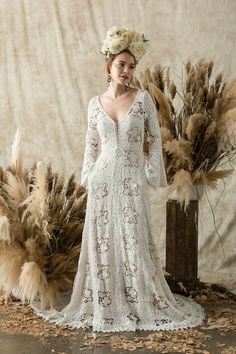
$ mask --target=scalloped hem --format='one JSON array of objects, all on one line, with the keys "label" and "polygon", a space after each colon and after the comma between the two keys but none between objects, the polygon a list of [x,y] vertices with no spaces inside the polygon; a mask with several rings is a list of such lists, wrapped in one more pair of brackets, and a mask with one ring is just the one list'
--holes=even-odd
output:
[{"label": "scalloped hem", "polygon": [[193,321],[187,320],[178,323],[176,322],[160,325],[150,325],[150,323],[141,325],[139,326],[131,327],[130,324],[120,326],[116,327],[107,328],[101,327],[100,323],[94,323],[91,325],[85,325],[79,321],[75,324],[67,322],[63,322],[63,316],[59,319],[52,319],[53,315],[45,316],[33,307],[37,314],[45,320],[68,329],[75,330],[73,329],[91,330],[94,332],[125,332],[148,331],[174,331],[191,328],[198,327],[203,323],[206,317],[205,310],[201,307],[199,315],[192,320]]}]

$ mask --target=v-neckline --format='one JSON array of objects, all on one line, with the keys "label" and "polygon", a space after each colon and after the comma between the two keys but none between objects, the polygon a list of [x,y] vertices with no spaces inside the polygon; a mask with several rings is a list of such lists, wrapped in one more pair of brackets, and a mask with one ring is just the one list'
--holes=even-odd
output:
[{"label": "v-neckline", "polygon": [[124,119],[129,113],[133,107],[136,102],[138,95],[140,91],[141,90],[137,89],[137,92],[133,101],[128,110],[123,116],[122,118],[117,121],[116,121],[108,115],[100,101],[99,96],[98,94],[97,96],[97,100],[102,110],[105,114],[114,124],[118,124],[122,122]]}]

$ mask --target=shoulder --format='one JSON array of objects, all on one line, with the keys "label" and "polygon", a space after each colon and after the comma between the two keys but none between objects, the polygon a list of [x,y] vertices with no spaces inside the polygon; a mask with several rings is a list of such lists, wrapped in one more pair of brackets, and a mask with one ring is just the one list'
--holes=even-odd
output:
[{"label": "shoulder", "polygon": [[145,105],[149,106],[155,104],[155,102],[148,90],[146,90],[148,89],[144,90],[143,95],[143,100]]},{"label": "shoulder", "polygon": [[89,99],[89,104],[92,103],[94,103],[96,100],[98,96],[98,95],[94,96]]},{"label": "shoulder", "polygon": [[99,96],[94,96],[90,98],[88,104],[88,109],[90,110],[94,108],[95,108],[97,100],[97,97]]},{"label": "shoulder", "polygon": [[91,119],[95,119],[96,115],[97,103],[96,98],[97,100],[97,96],[94,96],[90,98],[88,103],[87,106],[87,114],[90,120]]},{"label": "shoulder", "polygon": [[146,88],[144,91],[144,97],[148,100],[150,100],[151,99],[152,101],[152,97],[148,90]]},{"label": "shoulder", "polygon": [[138,88],[133,88],[133,94],[135,91],[134,97],[135,95],[139,95],[139,96],[142,100],[143,101],[145,100],[146,92],[148,93],[148,91],[144,89]]}]

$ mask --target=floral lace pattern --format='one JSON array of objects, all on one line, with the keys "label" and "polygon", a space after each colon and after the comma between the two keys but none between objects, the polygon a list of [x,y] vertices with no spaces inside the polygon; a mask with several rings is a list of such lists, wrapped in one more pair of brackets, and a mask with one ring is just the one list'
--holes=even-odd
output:
[{"label": "floral lace pattern", "polygon": [[[88,193],[86,214],[77,273],[74,282],[73,290],[69,297],[61,297],[60,302],[56,308],[48,310],[41,310],[35,302],[33,306],[37,313],[50,321],[73,328],[86,327],[92,327],[93,331],[113,332],[120,331],[151,330],[172,330],[200,325],[205,316],[202,307],[189,298],[174,294],[170,290],[166,282],[154,242],[154,231],[151,227],[151,217],[148,190],[149,186],[155,189],[166,184],[159,125],[156,114],[156,109],[148,90],[138,90],[134,101],[126,115],[117,123],[107,115],[100,103],[98,96],[91,98],[88,109],[88,125],[83,165],[81,175],[81,182],[86,188]],[[148,129],[150,137],[149,160],[145,162],[143,151],[144,127]],[[102,150],[98,155],[100,145]]]}]

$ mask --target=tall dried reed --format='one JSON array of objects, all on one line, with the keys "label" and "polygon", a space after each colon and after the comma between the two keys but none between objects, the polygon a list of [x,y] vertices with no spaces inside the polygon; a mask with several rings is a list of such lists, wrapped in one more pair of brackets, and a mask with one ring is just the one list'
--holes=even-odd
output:
[{"label": "tall dried reed", "polygon": [[39,300],[42,307],[53,307],[60,291],[67,291],[71,289],[76,272],[81,243],[85,215],[86,199],[85,189],[76,183],[74,174],[67,178],[55,173],[50,166],[45,167],[43,163],[39,162],[29,169],[23,168],[20,150],[20,136],[18,131],[13,144],[12,163],[6,170],[0,169],[0,287],[5,293],[6,297],[11,293],[18,296],[23,301],[30,301]]},{"label": "tall dried reed", "polygon": [[[164,158],[168,182],[171,186],[170,192],[181,176],[187,176],[191,178],[193,187],[200,184],[210,188],[216,188],[217,181],[231,174],[233,169],[222,169],[226,162],[231,162],[235,156],[236,150],[236,76],[224,83],[222,72],[213,77],[214,62],[201,58],[195,65],[189,61],[185,64],[183,76],[175,75],[176,82],[170,75],[170,68],[157,65],[142,72],[139,78],[135,78],[133,86],[148,90],[156,105],[158,119],[160,124]],[[186,183],[181,188],[181,204],[185,195],[189,196],[189,178],[185,178]],[[146,139],[144,151],[148,157],[148,132],[145,132]],[[185,197],[185,204],[188,203],[188,197]],[[182,190],[186,187],[186,193]]]}]

